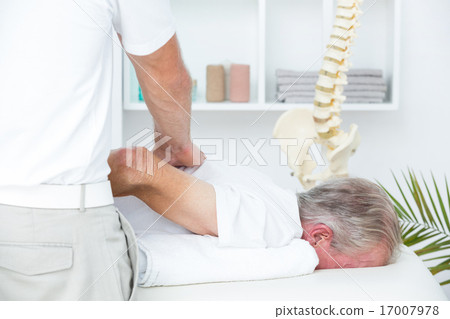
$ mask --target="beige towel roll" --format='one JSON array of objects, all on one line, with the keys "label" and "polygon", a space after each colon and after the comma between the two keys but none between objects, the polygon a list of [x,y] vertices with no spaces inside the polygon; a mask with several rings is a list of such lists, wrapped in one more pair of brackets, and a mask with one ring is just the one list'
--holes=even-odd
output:
[{"label": "beige towel roll", "polygon": [[208,102],[223,102],[225,99],[225,70],[223,65],[207,65],[207,91],[206,98]]},{"label": "beige towel roll", "polygon": [[230,71],[230,102],[249,102],[250,98],[250,66],[248,65],[236,64],[232,64]]}]

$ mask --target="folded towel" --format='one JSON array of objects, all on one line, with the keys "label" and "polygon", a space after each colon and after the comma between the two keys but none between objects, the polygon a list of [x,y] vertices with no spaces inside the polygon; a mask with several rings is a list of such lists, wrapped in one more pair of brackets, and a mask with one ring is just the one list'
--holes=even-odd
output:
[{"label": "folded towel", "polygon": [[[347,78],[349,86],[354,84],[363,85],[376,85],[385,86],[386,84],[383,78],[374,77],[366,76],[348,76]],[[317,73],[315,77],[281,77],[277,78],[277,84],[280,85],[314,84],[318,81],[318,76]]]},{"label": "folded towel", "polygon": [[310,92],[314,92],[315,90],[316,85],[315,83],[307,84],[299,84],[297,83],[293,85],[292,84],[288,84],[278,85],[278,92],[293,91]]},{"label": "folded towel", "polygon": [[317,77],[318,75],[318,71],[297,71],[281,69],[277,69],[276,72],[276,76],[279,77],[302,77],[306,78],[311,77]]},{"label": "folded towel", "polygon": [[[349,84],[344,87],[345,92],[362,91],[369,91],[386,92],[387,90],[387,86],[385,85],[373,85],[353,84]],[[283,85],[279,85],[278,87],[278,91],[280,92],[291,91],[315,91],[315,84],[296,84],[292,85],[287,84]]]},{"label": "folded towel", "polygon": [[309,243],[301,239],[295,239],[287,246],[276,248],[232,248],[218,247],[219,242],[217,237],[195,235],[191,234],[152,234],[144,235],[139,241],[141,264],[141,272],[139,276],[139,285],[143,287],[180,285],[213,282],[219,282],[272,279],[305,275],[313,272],[318,263],[318,258],[315,251]]},{"label": "folded towel", "polygon": [[312,77],[281,77],[277,78],[277,84],[280,85],[301,85],[299,84],[306,85],[314,85],[317,83],[318,79],[318,75],[316,73],[316,76]]},{"label": "folded towel", "polygon": [[372,98],[376,98],[383,99],[386,97],[386,93],[385,92],[377,91],[348,91],[344,89],[343,95],[347,97],[348,98],[353,97],[358,98],[356,97]]},{"label": "folded towel", "polygon": [[[379,69],[352,69],[346,72],[347,76],[354,76],[373,77],[377,77],[381,78],[383,75],[383,71]],[[312,72],[310,71],[306,72],[302,71],[297,71],[281,69],[277,69],[276,72],[276,76],[279,77],[312,77],[317,76],[318,72],[316,71]]]},{"label": "folded towel", "polygon": [[383,76],[383,71],[380,69],[350,69],[350,70],[346,72],[347,76],[354,76],[373,77],[378,77],[382,78]]},{"label": "folded towel", "polygon": [[[359,103],[383,103],[383,99],[378,98],[362,97],[348,97],[345,101],[346,104]],[[314,97],[288,97],[283,100],[278,100],[281,102],[297,104],[298,103],[307,104],[305,103],[309,104],[314,102]]]},{"label": "folded towel", "polygon": [[314,97],[290,97],[286,98],[280,99],[278,101],[280,102],[298,104],[296,103],[305,104],[312,104],[314,101]]},{"label": "folded towel", "polygon": [[[386,95],[385,92],[369,91],[352,91],[348,92],[346,91],[342,94],[348,98],[350,97],[375,98],[380,99],[384,99]],[[279,99],[291,97],[315,97],[315,92],[297,91],[286,91],[284,92],[280,92],[277,94],[277,98]]]}]

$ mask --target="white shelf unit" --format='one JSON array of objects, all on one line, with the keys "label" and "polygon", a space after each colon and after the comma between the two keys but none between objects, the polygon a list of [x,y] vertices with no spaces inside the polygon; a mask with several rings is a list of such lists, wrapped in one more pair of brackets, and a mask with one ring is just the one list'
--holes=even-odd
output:
[{"label": "white shelf unit", "polygon": [[[190,71],[192,78],[198,80],[197,99],[192,106],[193,111],[284,111],[299,107],[312,108],[312,104],[295,104],[275,103],[276,82],[275,71],[278,68],[315,71],[319,71],[334,20],[335,0],[172,0],[172,7],[178,25],[177,32],[186,65]],[[354,53],[351,59],[354,68],[381,68],[388,85],[388,92],[386,102],[378,104],[343,104],[343,111],[385,111],[398,109],[399,103],[400,10],[402,0],[365,0],[363,6],[364,13],[360,20],[362,25],[358,30],[358,36],[352,49]],[[240,63],[249,64],[251,68],[251,99],[249,103],[234,103],[230,102],[212,103],[205,102],[206,88],[206,65],[223,63]],[[146,105],[138,100],[138,85],[129,59],[124,54],[123,61],[123,110],[133,111],[146,110]]]}]

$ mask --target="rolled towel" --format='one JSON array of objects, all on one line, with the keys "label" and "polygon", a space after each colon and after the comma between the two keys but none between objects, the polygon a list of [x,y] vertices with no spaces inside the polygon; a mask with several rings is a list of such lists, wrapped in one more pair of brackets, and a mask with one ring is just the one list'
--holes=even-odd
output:
[{"label": "rolled towel", "polygon": [[224,102],[226,94],[225,87],[225,70],[223,65],[207,65],[207,91],[206,98],[208,102]]},{"label": "rolled towel", "polygon": [[[317,76],[318,72],[316,71],[298,71],[281,69],[277,69],[276,72],[276,76],[279,77],[313,77]],[[350,69],[347,73],[346,71],[347,76],[354,76],[373,77],[377,77],[382,78],[384,72],[380,69]]]},{"label": "rolled towel", "polygon": [[230,102],[249,102],[250,98],[250,66],[248,65],[236,64],[232,64],[230,71]]},{"label": "rolled towel", "polygon": [[[359,91],[369,91],[386,92],[387,90],[387,86],[385,85],[373,85],[353,84],[349,84],[344,87],[344,91],[346,92]],[[316,86],[314,85],[316,84],[300,84],[290,85],[286,84],[284,85],[279,85],[278,88],[278,92],[293,91],[314,91]]]},{"label": "rolled towel", "polygon": [[318,263],[318,258],[313,247],[307,241],[297,238],[288,245],[280,248],[233,248],[219,247],[219,242],[217,237],[195,235],[191,234],[147,234],[138,241],[141,259],[139,281],[139,285],[143,287],[181,285],[214,282],[222,282],[250,280],[260,280],[290,277],[309,274],[313,272]]},{"label": "rolled towel", "polygon": [[[376,98],[362,97],[348,97],[345,101],[346,104],[359,103],[383,103],[383,99]],[[289,97],[284,99],[285,104],[286,103],[294,103],[309,104],[314,102],[314,98],[310,97]]]}]

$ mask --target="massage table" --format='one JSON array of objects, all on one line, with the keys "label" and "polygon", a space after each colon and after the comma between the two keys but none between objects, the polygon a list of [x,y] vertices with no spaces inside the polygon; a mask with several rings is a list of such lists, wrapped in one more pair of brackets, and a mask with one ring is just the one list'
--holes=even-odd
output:
[{"label": "massage table", "polygon": [[[442,289],[422,262],[409,248],[403,246],[398,260],[393,264],[384,267],[368,268],[318,270],[309,275],[274,280],[230,282],[147,288],[137,288],[135,299],[140,300],[263,300],[426,300],[448,300]],[[339,130],[341,120],[339,116],[340,106],[344,102],[343,87],[346,83],[345,74],[349,67],[350,47],[356,34],[354,27],[359,25],[358,17],[362,14],[360,7],[361,0],[339,0],[333,31],[317,84],[314,105],[315,112],[299,109],[289,111],[281,116],[274,130],[274,136],[283,140],[297,137],[297,145],[304,146],[304,141],[315,142],[329,147],[327,158],[329,164],[326,170],[316,175],[310,175],[317,165],[297,165],[300,149],[291,148],[292,153],[287,152],[287,145],[281,144],[282,148],[287,154],[289,165],[306,190],[313,187],[318,180],[325,180],[333,176],[344,176],[348,174],[347,164],[349,158],[359,145],[359,136],[356,125],[352,125],[349,134]]]},{"label": "massage table", "polygon": [[318,300],[322,301],[345,300],[355,301],[360,300],[390,300],[397,301],[430,300],[435,301],[448,300],[443,290],[419,258],[408,247],[404,246],[401,249],[401,254],[395,263],[387,266],[374,268],[340,269],[318,270],[309,275],[282,279],[201,284],[165,287],[137,288],[134,300],[149,300],[169,301],[184,300],[188,301],[217,300]]}]

